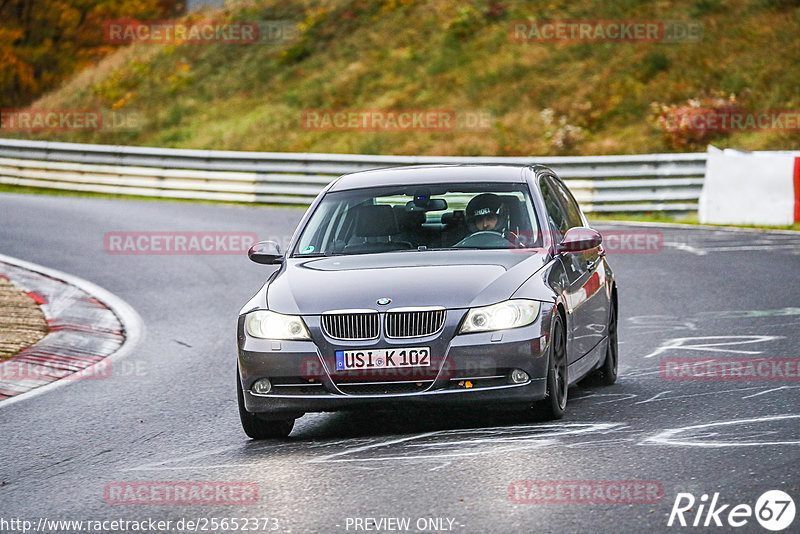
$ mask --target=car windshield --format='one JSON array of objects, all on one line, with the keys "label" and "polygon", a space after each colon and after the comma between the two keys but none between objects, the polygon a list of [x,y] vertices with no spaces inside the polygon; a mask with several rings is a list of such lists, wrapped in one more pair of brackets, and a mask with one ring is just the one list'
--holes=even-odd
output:
[{"label": "car windshield", "polygon": [[292,254],[296,257],[323,255],[360,254],[408,250],[471,249],[516,249],[540,246],[538,227],[527,184],[485,182],[478,184],[440,184],[385,187],[332,192],[325,196],[311,216]]}]

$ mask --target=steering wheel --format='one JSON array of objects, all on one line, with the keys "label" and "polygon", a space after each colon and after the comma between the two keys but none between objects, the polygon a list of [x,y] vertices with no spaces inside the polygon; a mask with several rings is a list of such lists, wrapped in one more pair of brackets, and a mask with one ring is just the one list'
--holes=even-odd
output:
[{"label": "steering wheel", "polygon": [[474,233],[466,237],[454,245],[453,248],[466,247],[489,248],[510,248],[510,242],[499,232],[488,230],[482,230]]}]

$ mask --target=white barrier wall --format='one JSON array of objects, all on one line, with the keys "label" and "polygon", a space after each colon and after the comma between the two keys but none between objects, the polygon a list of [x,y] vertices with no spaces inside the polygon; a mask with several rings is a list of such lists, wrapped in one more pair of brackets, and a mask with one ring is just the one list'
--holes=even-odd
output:
[{"label": "white barrier wall", "polygon": [[341,174],[384,167],[425,164],[541,164],[551,166],[567,184],[585,212],[683,212],[696,210],[705,171],[706,153],[685,153],[598,156],[518,157],[397,156],[345,154],[247,152],[83,144],[7,139],[0,138],[0,184],[77,191],[157,197],[282,204],[308,206],[324,186]]},{"label": "white barrier wall", "polygon": [[729,149],[721,150],[709,145],[704,184],[699,198],[698,215],[701,223],[726,224],[787,225],[800,221],[800,152],[746,152]]}]

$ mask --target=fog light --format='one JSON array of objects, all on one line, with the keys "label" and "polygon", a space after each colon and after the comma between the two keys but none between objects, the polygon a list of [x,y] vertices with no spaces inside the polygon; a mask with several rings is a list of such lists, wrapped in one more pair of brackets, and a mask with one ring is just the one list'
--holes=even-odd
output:
[{"label": "fog light", "polygon": [[510,378],[512,383],[518,384],[528,382],[530,378],[528,374],[524,371],[520,369],[514,369],[511,373]]},{"label": "fog light", "polygon": [[253,384],[251,389],[255,394],[266,395],[271,391],[272,387],[270,380],[266,378],[263,378],[258,380]]}]

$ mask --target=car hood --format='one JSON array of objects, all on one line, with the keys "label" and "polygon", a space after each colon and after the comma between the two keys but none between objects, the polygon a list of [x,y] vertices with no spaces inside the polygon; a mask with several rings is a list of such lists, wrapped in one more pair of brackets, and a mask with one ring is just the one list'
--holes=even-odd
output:
[{"label": "car hood", "polygon": [[[489,305],[509,298],[520,285],[543,266],[550,256],[542,249],[529,249],[524,251],[468,250],[398,252],[318,258],[288,258],[280,271],[265,287],[268,308],[281,313],[312,315],[334,310],[353,309],[383,310],[404,307],[443,306],[450,309]],[[390,298],[391,304],[378,306],[377,299]]]}]

